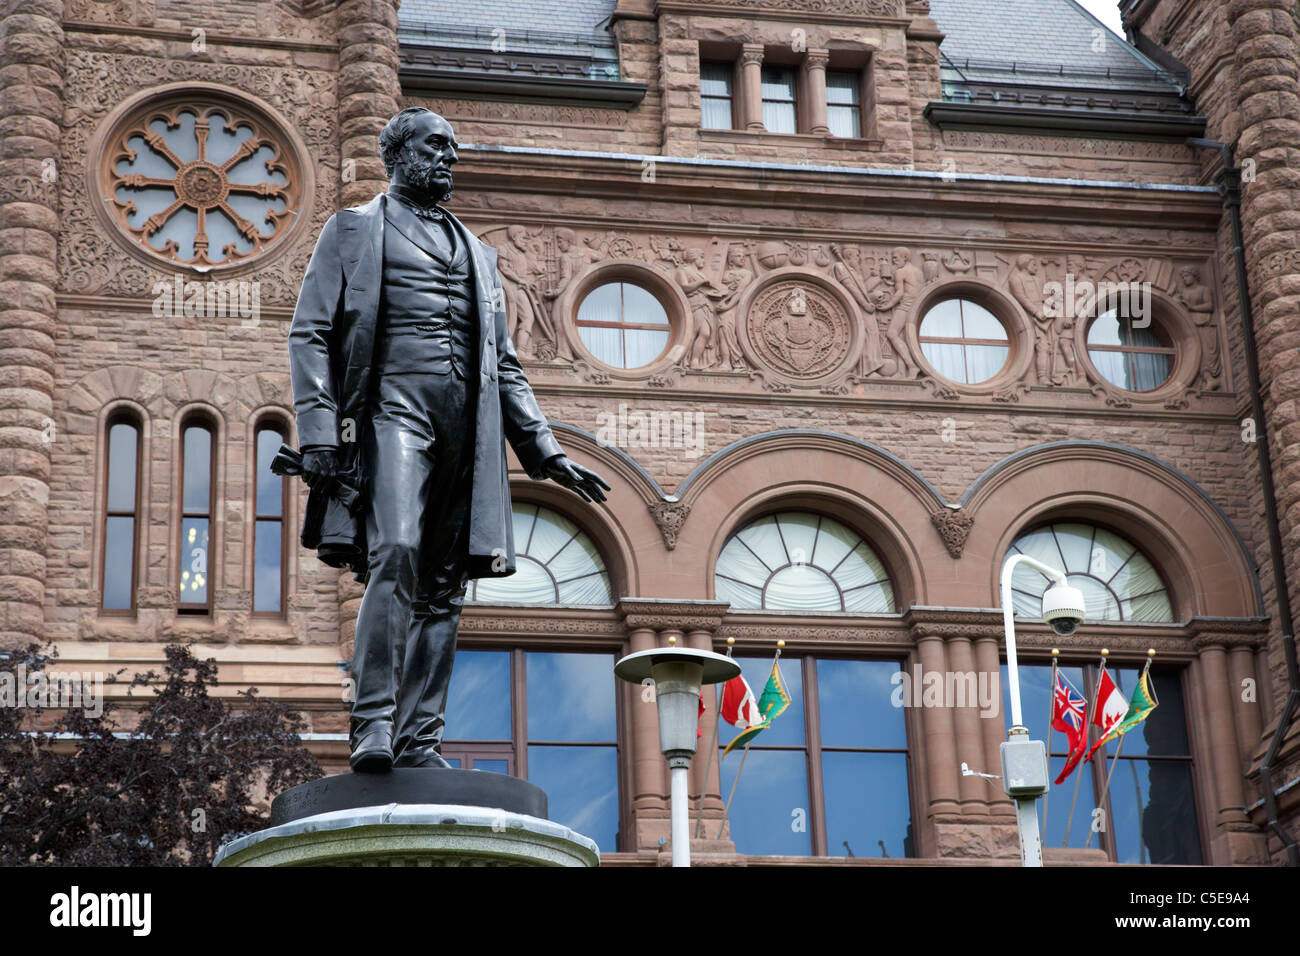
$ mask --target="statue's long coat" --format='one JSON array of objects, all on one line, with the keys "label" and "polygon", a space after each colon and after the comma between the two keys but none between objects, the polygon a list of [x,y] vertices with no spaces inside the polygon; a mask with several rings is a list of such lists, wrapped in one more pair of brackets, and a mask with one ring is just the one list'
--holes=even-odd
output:
[{"label": "statue's long coat", "polygon": [[[340,476],[364,490],[365,469],[360,437],[367,424],[373,387],[372,366],[381,293],[386,193],[364,205],[338,211],[325,223],[304,278],[288,336],[299,445],[337,445]],[[562,452],[536,402],[509,337],[495,249],[482,243],[448,212],[449,221],[470,254],[480,331],[476,417],[464,426],[476,430],[467,571],[472,578],[509,575],[516,571],[505,444],[508,438],[526,472],[535,480],[545,477],[545,461]],[[367,578],[365,507],[352,516],[336,498],[316,488],[310,495],[302,533],[303,547],[316,550],[323,561],[337,567],[351,566],[361,580]]]}]

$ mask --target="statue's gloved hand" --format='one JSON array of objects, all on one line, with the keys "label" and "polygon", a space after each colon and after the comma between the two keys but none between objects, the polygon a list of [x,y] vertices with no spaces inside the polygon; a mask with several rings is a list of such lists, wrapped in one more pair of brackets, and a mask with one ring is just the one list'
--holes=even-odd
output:
[{"label": "statue's gloved hand", "polygon": [[302,476],[310,488],[315,489],[321,484],[334,476],[337,469],[337,458],[336,449],[329,447],[323,447],[304,450],[302,458]]},{"label": "statue's gloved hand", "polygon": [[610,486],[595,472],[569,460],[565,455],[556,455],[545,463],[547,474],[551,479],[575,492],[586,501],[606,501],[606,496],[604,492],[610,490]]}]

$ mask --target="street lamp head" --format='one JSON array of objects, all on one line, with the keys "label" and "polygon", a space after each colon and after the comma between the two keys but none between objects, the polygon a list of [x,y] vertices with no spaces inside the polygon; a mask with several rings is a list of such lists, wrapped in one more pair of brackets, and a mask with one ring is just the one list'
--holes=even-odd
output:
[{"label": "street lamp head", "polygon": [[732,659],[710,651],[671,647],[653,649],[632,654],[618,661],[615,667],[616,676],[633,683],[641,683],[648,678],[654,681],[659,721],[661,751],[669,758],[670,767],[689,766],[690,757],[696,752],[699,697],[702,685],[726,681],[740,673],[740,666]]},{"label": "street lamp head", "polygon": [[1067,636],[1074,633],[1084,618],[1086,610],[1082,593],[1079,589],[1063,584],[1053,584],[1042,596],[1042,618],[1051,625],[1055,633],[1062,636]]}]

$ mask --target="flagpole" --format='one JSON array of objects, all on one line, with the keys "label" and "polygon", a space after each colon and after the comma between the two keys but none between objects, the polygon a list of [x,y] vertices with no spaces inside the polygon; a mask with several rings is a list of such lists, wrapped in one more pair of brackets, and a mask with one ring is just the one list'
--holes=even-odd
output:
[{"label": "flagpole", "polygon": [[[729,812],[752,740],[752,735],[746,742],[733,784],[724,808],[724,815],[714,839],[721,839],[723,831],[729,819]],[[784,640],[778,640],[772,667],[776,668],[784,644]]]},{"label": "flagpole", "polygon": [[[1049,685],[1049,719],[1046,732],[1046,753],[1050,776],[1050,765],[1051,739],[1053,726],[1059,653],[1059,648],[1052,648],[1052,666],[1051,679]],[[1042,830],[1045,845],[1046,845],[1047,829],[1048,798],[1050,797],[1050,786],[1044,793],[1043,804],[1044,808]]]},{"label": "flagpole", "polygon": [[[1102,679],[1105,671],[1107,658],[1109,653],[1108,649],[1104,648],[1101,651],[1101,657],[1097,688],[1093,696],[1092,707],[1093,714],[1086,720],[1084,728],[1084,745],[1087,745],[1090,728],[1100,702],[1099,698]],[[1080,765],[1076,766],[1076,779],[1065,836],[1064,845],[1068,847],[1070,832],[1083,770],[1081,757]]]},{"label": "flagpole", "polygon": [[[697,821],[695,838],[701,838],[703,831],[703,805],[712,763],[718,745],[721,719],[720,710],[717,706],[715,697],[715,709],[719,711],[715,715],[715,725],[712,737],[712,743],[707,756],[697,813]],[[726,657],[732,657],[735,641],[734,637],[727,637]]]},{"label": "flagpole", "polygon": [[[1116,752],[1113,756],[1111,765],[1107,774],[1102,798],[1109,803],[1109,789],[1126,734],[1120,734]],[[1148,658],[1139,679],[1139,685],[1143,677],[1147,676],[1154,653],[1154,649],[1149,649]],[[1087,849],[1090,843],[1092,832],[1090,828],[1089,836],[1084,848]]]}]

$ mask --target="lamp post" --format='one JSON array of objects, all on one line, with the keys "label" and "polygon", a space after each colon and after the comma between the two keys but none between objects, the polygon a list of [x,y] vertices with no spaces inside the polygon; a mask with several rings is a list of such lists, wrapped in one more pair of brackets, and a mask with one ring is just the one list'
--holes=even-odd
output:
[{"label": "lamp post", "polygon": [[[653,678],[656,693],[661,749],[668,761],[671,781],[671,812],[672,866],[690,867],[688,784],[688,770],[697,745],[701,685],[726,681],[740,674],[740,666],[731,658],[709,651],[671,646],[667,648],[654,648],[628,655],[615,664],[615,676],[632,683],[641,684]],[[669,637],[670,644],[675,644],[675,637]]]},{"label": "lamp post", "polygon": [[1084,616],[1085,609],[1082,593],[1069,585],[1065,573],[1024,554],[1015,554],[1004,563],[1001,574],[1000,587],[1007,651],[1008,676],[1012,723],[1007,740],[1000,745],[1004,791],[1015,801],[1022,866],[1041,867],[1043,863],[1035,800],[1047,791],[1049,775],[1045,743],[1028,739],[1028,729],[1023,725],[1015,638],[1011,585],[1012,573],[1020,563],[1028,564],[1051,579],[1053,583],[1042,597],[1043,616],[1058,635],[1065,636],[1073,633]]}]

